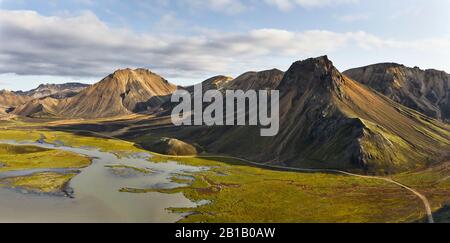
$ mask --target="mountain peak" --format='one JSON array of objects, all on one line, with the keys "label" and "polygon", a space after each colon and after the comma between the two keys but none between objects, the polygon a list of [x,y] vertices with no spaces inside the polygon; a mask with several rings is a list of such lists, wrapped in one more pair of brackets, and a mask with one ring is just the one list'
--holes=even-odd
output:
[{"label": "mountain peak", "polygon": [[109,76],[108,75],[109,78],[103,80],[107,81],[112,79],[117,81],[123,84],[126,84],[132,82],[142,82],[146,80],[155,79],[159,80],[161,79],[165,84],[169,84],[170,83],[159,75],[149,70],[150,69],[140,68],[134,69],[134,70],[130,68],[125,68],[127,69],[119,69],[117,70]]},{"label": "mountain peak", "polygon": [[324,55],[326,56],[315,57],[317,58],[311,58],[296,62],[291,66],[295,68],[300,68],[306,71],[324,71],[326,72],[333,71],[335,68],[332,61],[329,60],[328,56]]},{"label": "mountain peak", "polygon": [[345,80],[342,74],[334,67],[333,63],[329,60],[327,56],[321,56],[316,58],[310,58],[302,61],[298,61],[293,64],[286,73],[284,78],[280,85],[284,85],[293,86],[300,89],[305,90],[312,87],[324,88],[329,89],[338,87],[344,84]]},{"label": "mountain peak", "polygon": [[134,73],[145,74],[156,74],[151,71],[151,70],[144,68],[139,68],[133,69],[129,68],[126,68],[122,69],[118,69],[115,71],[114,71],[113,75],[128,74]]},{"label": "mountain peak", "polygon": [[132,70],[129,68],[117,70],[97,83],[84,90],[63,104],[58,113],[70,117],[93,118],[108,117],[112,117],[131,114],[131,113],[154,112],[166,101],[168,95],[174,92],[177,88],[175,85],[171,84],[165,79],[158,75],[146,69],[141,68]]}]

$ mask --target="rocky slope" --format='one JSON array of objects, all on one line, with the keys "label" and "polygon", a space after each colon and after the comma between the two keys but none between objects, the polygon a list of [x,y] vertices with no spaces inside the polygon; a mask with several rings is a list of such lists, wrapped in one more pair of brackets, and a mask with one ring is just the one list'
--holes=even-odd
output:
[{"label": "rocky slope", "polygon": [[[202,82],[202,88],[203,92],[205,92],[209,90],[222,90],[227,84],[233,80],[233,78],[231,77],[220,75],[219,76],[215,76],[208,79]],[[189,86],[184,88],[186,89],[186,90],[192,93],[193,91],[194,93],[194,86]]]},{"label": "rocky slope", "polygon": [[0,90],[0,106],[7,107],[14,107],[22,104],[32,99],[31,97],[24,96],[18,95],[13,92],[5,90]]},{"label": "rocky slope", "polygon": [[75,96],[61,101],[59,108],[59,115],[67,117],[92,118],[99,118],[119,116],[134,113],[151,112],[156,110],[167,100],[167,96],[175,91],[177,87],[158,75],[151,72],[145,69],[138,69],[134,70],[128,69],[124,69],[115,72],[96,84],[87,88]]},{"label": "rocky slope", "polygon": [[54,117],[58,116],[60,100],[50,97],[44,97],[46,98],[34,99],[16,107],[11,113],[15,115],[25,116],[37,118]]},{"label": "rocky slope", "polygon": [[314,168],[326,168],[354,170],[377,174],[388,174],[426,166],[439,160],[450,148],[450,127],[436,120],[431,119],[401,105],[355,81],[341,74],[325,56],[294,63],[286,73],[278,86],[280,93],[280,133],[274,137],[260,137],[259,127],[211,127],[200,130],[184,131],[183,139],[197,142],[212,152],[229,154],[263,162],[280,164],[288,166]]},{"label": "rocky slope", "polygon": [[422,70],[418,68],[410,68],[403,65],[392,63],[384,63],[348,70],[343,74],[382,93],[395,101],[420,112],[428,116],[450,122],[450,74],[441,71],[433,70]]},{"label": "rocky slope", "polygon": [[89,119],[114,117],[137,113],[149,113],[157,111],[163,103],[167,102],[168,96],[175,91],[177,87],[158,75],[144,69],[125,69],[116,71],[99,82],[82,90],[75,96],[63,99],[57,99],[50,97],[35,99],[22,105],[14,110],[14,114],[22,116],[37,117],[43,117],[48,116],[66,118],[85,118]]},{"label": "rocky slope", "polygon": [[[234,79],[230,77],[226,76],[216,76],[208,79],[202,82],[203,92],[214,89],[223,91],[226,90],[258,90],[275,89],[279,84],[285,73],[277,69],[273,69],[257,72],[247,72]],[[190,86],[185,88],[190,92],[194,92],[194,86]]]}]

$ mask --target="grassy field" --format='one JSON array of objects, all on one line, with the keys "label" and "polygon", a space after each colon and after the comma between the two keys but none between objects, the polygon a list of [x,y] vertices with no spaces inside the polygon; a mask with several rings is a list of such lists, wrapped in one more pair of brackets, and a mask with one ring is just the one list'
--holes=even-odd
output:
[{"label": "grassy field", "polygon": [[[194,201],[207,200],[211,203],[194,208],[171,208],[176,212],[195,212],[180,222],[336,222],[412,222],[424,218],[425,214],[420,200],[410,193],[389,183],[346,176],[317,173],[299,173],[268,170],[229,161],[221,161],[211,159],[154,157],[155,162],[163,162],[168,159],[195,166],[210,166],[211,170],[194,174],[194,182],[174,177],[175,182],[190,184],[186,187],[169,190],[155,190],[162,193],[175,193],[182,192],[185,196]],[[123,192],[138,193],[150,192],[154,190],[140,190],[136,188],[123,188]]]},{"label": "grassy field", "polygon": [[424,171],[419,171],[400,174],[395,176],[394,179],[417,190],[428,198],[435,213],[436,222],[450,222],[450,215],[449,211],[450,203],[450,163],[446,163],[441,165],[430,168]]},{"label": "grassy field", "polygon": [[[34,146],[18,146],[6,144],[0,144],[0,172],[39,169],[78,169],[86,167],[91,164],[91,159],[77,154],[59,150],[47,149]],[[56,193],[62,192],[63,187],[77,174],[73,173],[68,174],[54,173],[39,173],[30,176],[11,178],[0,180],[0,186],[14,188],[20,188],[35,192]],[[16,131],[11,134],[19,135],[16,137],[28,138],[28,136]]]},{"label": "grassy field", "polygon": [[92,147],[107,152],[112,152],[118,154],[124,154],[144,152],[145,151],[135,146],[135,143],[120,140],[104,138],[90,134],[81,134],[79,135],[67,132],[43,130],[36,130],[32,129],[28,130],[8,129],[0,130],[0,140],[28,141],[33,142],[43,138],[49,143],[55,143],[60,142],[67,146],[74,147]]},{"label": "grassy field", "polygon": [[18,188],[25,189],[29,191],[37,192],[52,193],[59,193],[64,190],[65,185],[77,174],[73,173],[66,174],[54,173],[39,173],[31,176],[10,178],[6,179],[0,181],[0,186],[6,186],[12,188]]},{"label": "grassy field", "polygon": [[[193,181],[174,176],[172,181],[187,185],[181,188],[170,190],[156,190],[162,193],[176,193],[181,192],[188,198],[194,201],[209,201],[209,204],[204,204],[196,208],[171,208],[172,211],[193,213],[180,222],[352,222],[422,222],[425,217],[422,201],[406,190],[387,182],[340,175],[317,173],[299,173],[264,169],[225,159],[180,158],[153,156],[153,162],[165,162],[169,160],[195,166],[209,166],[210,170],[189,175],[193,177]],[[86,166],[90,163],[89,159],[76,155],[59,151],[42,149],[31,146],[10,146],[2,145],[0,152],[0,163],[5,165],[0,168],[0,172],[13,169],[48,168],[77,168]],[[24,130],[8,128],[0,131],[0,140],[36,141],[44,136],[47,142],[61,142],[68,146],[81,147],[87,146],[118,154],[127,153],[144,152],[130,142],[58,131],[38,130]],[[441,168],[435,168],[428,171],[397,175],[395,179],[417,189],[429,197],[435,211],[441,210],[448,200],[450,184],[448,180],[449,171]],[[46,192],[58,191],[74,175],[66,175],[51,173],[44,173],[26,177],[9,179],[3,183],[11,186]],[[120,191],[131,193],[146,193],[155,191],[136,188],[124,188]]]},{"label": "grassy field", "polygon": [[72,168],[83,168],[90,165],[91,161],[89,158],[72,153],[58,150],[47,149],[34,146],[17,146],[5,144],[0,144],[0,163],[3,165],[0,168],[0,172],[21,170],[40,169]]}]

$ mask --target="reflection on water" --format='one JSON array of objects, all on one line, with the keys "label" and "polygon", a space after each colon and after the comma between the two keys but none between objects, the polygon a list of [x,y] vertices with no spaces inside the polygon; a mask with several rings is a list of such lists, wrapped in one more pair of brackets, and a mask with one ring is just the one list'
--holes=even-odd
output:
[{"label": "reflection on water", "polygon": [[[136,154],[132,156],[119,158],[113,154],[90,149],[65,147],[60,144],[56,145],[41,143],[19,143],[8,141],[7,143],[13,145],[31,145],[68,151],[94,158],[92,165],[84,169],[70,182],[70,186],[74,191],[74,198],[53,197],[47,195],[23,194],[8,189],[0,188],[0,222],[175,222],[182,218],[182,215],[169,212],[165,208],[174,207],[194,207],[198,205],[185,198],[181,193],[171,195],[158,193],[133,194],[118,192],[123,188],[137,188],[141,189],[158,188],[173,188],[181,185],[169,181],[171,177],[176,174],[190,173],[205,170],[205,168],[181,165],[174,162],[164,163],[152,163],[148,161],[149,154]],[[118,176],[108,167],[114,165],[151,171],[153,173],[137,173],[132,176]],[[47,170],[34,170],[0,173],[0,178],[15,176],[24,176],[39,172],[67,172],[67,170]]]}]

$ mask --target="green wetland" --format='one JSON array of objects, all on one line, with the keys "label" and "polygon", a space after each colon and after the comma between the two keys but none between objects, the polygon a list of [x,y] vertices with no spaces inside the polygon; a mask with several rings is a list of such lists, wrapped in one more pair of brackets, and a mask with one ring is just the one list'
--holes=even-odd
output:
[{"label": "green wetland", "polygon": [[[234,159],[221,157],[174,157],[160,155],[139,149],[133,143],[120,140],[77,135],[71,133],[40,130],[6,129],[0,132],[0,222],[7,222],[426,222],[426,213],[419,198],[407,190],[389,182],[329,173],[303,173],[266,169]],[[445,220],[442,213],[449,201],[448,167],[444,165],[433,170],[397,175],[394,179],[416,188],[428,197],[438,220]]]}]

